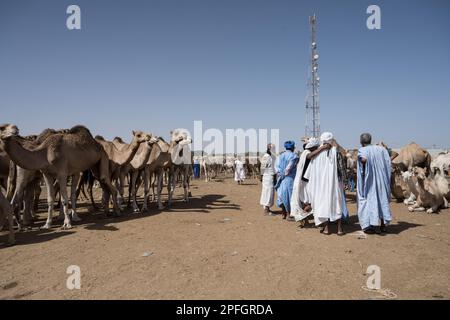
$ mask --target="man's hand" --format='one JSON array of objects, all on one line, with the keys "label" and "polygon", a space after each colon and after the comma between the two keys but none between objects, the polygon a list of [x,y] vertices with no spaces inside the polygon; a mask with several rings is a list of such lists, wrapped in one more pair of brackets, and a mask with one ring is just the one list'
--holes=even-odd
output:
[{"label": "man's hand", "polygon": [[323,144],[320,148],[322,149],[320,150],[328,150],[332,148],[332,145],[328,143]]}]

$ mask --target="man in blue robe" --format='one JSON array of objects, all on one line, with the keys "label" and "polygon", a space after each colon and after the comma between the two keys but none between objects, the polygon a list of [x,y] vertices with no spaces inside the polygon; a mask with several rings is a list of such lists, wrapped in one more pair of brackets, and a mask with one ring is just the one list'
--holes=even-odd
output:
[{"label": "man in blue robe", "polygon": [[362,146],[358,151],[357,175],[358,216],[360,225],[365,233],[378,233],[385,232],[385,225],[388,225],[392,219],[389,202],[390,202],[391,159],[387,150],[381,146],[371,145],[371,134],[365,133],[360,136],[360,141]]},{"label": "man in blue robe", "polygon": [[276,168],[277,174],[277,181],[275,187],[277,191],[277,205],[282,209],[282,213],[283,219],[287,219],[290,215],[290,201],[293,189],[295,176],[296,174],[296,169],[299,158],[294,152],[295,148],[295,143],[292,141],[286,141],[284,145],[286,151],[280,155],[278,159]]}]

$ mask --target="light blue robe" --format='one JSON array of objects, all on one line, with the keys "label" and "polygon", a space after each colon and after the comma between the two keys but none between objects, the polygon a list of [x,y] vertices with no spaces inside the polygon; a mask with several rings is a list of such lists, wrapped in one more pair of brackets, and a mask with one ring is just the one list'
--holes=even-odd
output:
[{"label": "light blue robe", "polygon": [[[358,152],[357,173],[358,216],[360,225],[363,230],[371,226],[379,226],[381,218],[387,226],[392,219],[389,203],[390,199],[391,161],[387,150],[380,146],[370,145],[365,147],[360,148]],[[361,161],[362,156],[367,160],[365,166]],[[363,165],[365,168],[365,174],[363,177]]]},{"label": "light blue robe", "polygon": [[277,191],[277,204],[279,208],[283,204],[287,212],[290,213],[290,201],[293,190],[294,181],[296,173],[296,169],[299,158],[296,154],[288,150],[280,155],[278,159],[276,168],[278,177],[275,187]]}]

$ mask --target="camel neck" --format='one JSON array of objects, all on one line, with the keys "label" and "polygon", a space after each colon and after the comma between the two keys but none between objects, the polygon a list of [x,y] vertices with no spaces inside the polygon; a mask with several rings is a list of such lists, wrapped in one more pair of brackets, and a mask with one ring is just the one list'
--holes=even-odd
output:
[{"label": "camel neck", "polygon": [[121,156],[118,157],[117,162],[120,165],[124,165],[131,162],[131,161],[135,155],[139,147],[140,143],[134,140],[130,143],[130,144],[126,146],[120,154]]},{"label": "camel neck", "polygon": [[20,167],[29,170],[42,170],[48,163],[47,156],[47,149],[30,150],[25,148],[20,142],[20,138],[15,136],[11,136],[4,140],[5,150],[10,157],[13,162]]}]

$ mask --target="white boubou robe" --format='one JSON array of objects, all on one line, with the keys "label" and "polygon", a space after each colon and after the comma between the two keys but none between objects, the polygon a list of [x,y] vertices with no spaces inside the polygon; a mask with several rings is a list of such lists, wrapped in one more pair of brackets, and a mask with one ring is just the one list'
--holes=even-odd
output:
[{"label": "white boubou robe", "polygon": [[274,179],[275,171],[274,167],[275,163],[275,157],[266,153],[263,157],[261,161],[261,170],[263,171],[262,184],[262,188],[260,200],[260,205],[270,208],[274,203]]},{"label": "white boubou robe", "polygon": [[329,150],[323,151],[313,159],[312,159],[304,176],[309,180],[308,185],[310,193],[310,201],[312,208],[316,227],[317,226],[327,221],[332,222],[341,219],[343,211],[344,210],[342,201],[343,197],[343,192],[338,179],[337,158],[337,152],[335,147],[333,147]]},{"label": "white boubou robe", "polygon": [[290,202],[291,210],[290,216],[295,218],[295,221],[300,221],[312,214],[312,212],[305,212],[302,208],[302,203],[310,203],[310,192],[308,182],[302,180],[302,175],[303,173],[307,155],[312,152],[309,150],[304,150],[301,154],[299,162],[297,166],[296,176],[295,177],[293,191]]}]

